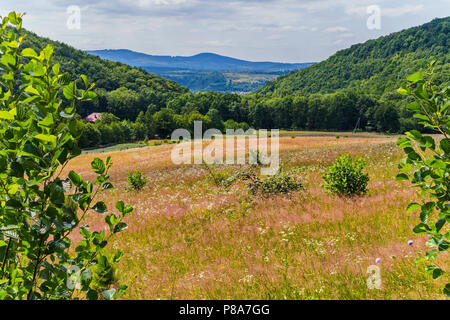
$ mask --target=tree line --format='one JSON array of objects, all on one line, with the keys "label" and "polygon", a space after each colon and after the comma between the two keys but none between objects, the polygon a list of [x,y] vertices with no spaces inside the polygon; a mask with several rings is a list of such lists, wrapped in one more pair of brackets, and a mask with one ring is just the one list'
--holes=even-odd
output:
[{"label": "tree line", "polygon": [[[257,95],[242,96],[233,94],[209,93],[186,93],[178,96],[161,105],[151,104],[145,108],[141,106],[139,97],[131,94],[124,89],[117,92],[106,93],[109,104],[94,110],[104,112],[97,123],[84,123],[80,117],[79,124],[84,132],[79,144],[85,148],[114,143],[120,143],[150,139],[163,139],[170,138],[171,133],[178,128],[193,130],[194,121],[202,121],[204,130],[215,127],[223,132],[227,129],[268,129],[346,131],[356,130],[396,133],[419,128],[421,127],[406,108],[406,104],[397,93],[382,99],[376,96],[352,91],[342,91],[330,94],[288,95],[281,97]],[[102,104],[102,98],[98,98],[97,105]]]}]

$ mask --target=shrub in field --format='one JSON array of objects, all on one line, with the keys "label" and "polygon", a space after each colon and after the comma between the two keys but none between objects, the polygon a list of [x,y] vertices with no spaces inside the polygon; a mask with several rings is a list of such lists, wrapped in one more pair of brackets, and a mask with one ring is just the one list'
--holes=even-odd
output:
[{"label": "shrub in field", "polygon": [[[398,138],[397,145],[406,152],[407,158],[403,159],[399,167],[403,172],[397,176],[397,180],[409,180],[414,187],[420,188],[422,195],[428,195],[426,203],[410,203],[406,211],[411,212],[416,210],[420,211],[420,223],[412,230],[417,234],[425,234],[429,236],[427,243],[428,250],[425,257],[418,259],[429,263],[425,271],[431,274],[435,280],[446,276],[447,280],[450,273],[437,263],[438,254],[447,251],[449,247],[450,233],[448,225],[450,218],[450,108],[449,98],[450,88],[446,85],[443,90],[438,90],[432,85],[433,69],[433,62],[425,74],[419,72],[408,77],[407,84],[398,90],[399,93],[415,100],[408,105],[408,110],[415,112],[414,118],[419,119],[421,124],[437,133],[443,135],[440,141],[430,136],[423,136],[419,131],[413,130],[406,133],[407,137]],[[444,294],[450,297],[450,285],[448,282],[444,289]]]},{"label": "shrub in field", "polygon": [[297,191],[303,188],[302,184],[298,178],[292,176],[287,173],[281,173],[262,179],[255,175],[251,174],[247,177],[249,181],[247,185],[249,189],[251,194],[260,194],[264,196],[275,194],[287,194],[293,191]]},{"label": "shrub in field", "polygon": [[144,187],[148,182],[148,178],[144,177],[138,168],[135,172],[129,172],[127,181],[129,186],[128,190],[142,190]]},{"label": "shrub in field", "polygon": [[214,170],[214,168],[203,161],[203,165],[202,163],[203,168],[207,171],[211,180],[215,185],[219,187],[223,187],[228,191],[232,184],[237,180],[235,175],[230,176],[230,175],[225,172],[221,171],[218,171]]},{"label": "shrub in field", "polygon": [[328,168],[327,172],[323,176],[324,182],[323,188],[334,194],[341,196],[348,196],[361,195],[366,193],[369,180],[369,176],[363,172],[365,164],[364,160],[361,158],[353,160],[350,155],[341,155],[335,162],[335,163]]},{"label": "shrub in field", "polygon": [[[72,81],[67,74],[61,74],[59,64],[52,64],[53,49],[49,45],[39,53],[29,48],[22,49],[22,15],[12,12],[2,20],[0,31],[0,226],[0,299],[70,299],[74,297],[93,299],[98,299],[98,292],[91,287],[93,268],[102,268],[103,251],[111,237],[128,227],[122,220],[134,209],[120,201],[115,205],[119,214],[110,213],[105,219],[109,231],[90,231],[85,222],[86,215],[94,211],[102,215],[108,211],[104,202],[94,202],[99,191],[114,188],[109,181],[108,172],[112,164],[110,157],[104,162],[97,158],[92,161],[91,166],[96,175],[94,182],[85,181],[72,170],[65,179],[61,173],[70,160],[82,153],[76,143],[82,133],[76,124],[75,114],[76,102],[93,100],[97,96],[91,91],[93,87],[84,75],[77,81]],[[121,295],[127,287],[121,285],[118,289],[107,287],[102,293],[105,298],[112,299]],[[80,232],[83,240],[74,245],[70,236],[76,230]],[[114,264],[120,260],[122,253],[118,250],[113,257]]]}]

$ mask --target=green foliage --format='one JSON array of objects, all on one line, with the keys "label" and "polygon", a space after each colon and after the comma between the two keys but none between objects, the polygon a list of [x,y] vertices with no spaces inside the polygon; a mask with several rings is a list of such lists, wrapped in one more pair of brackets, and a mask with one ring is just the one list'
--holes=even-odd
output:
[{"label": "green foliage", "polygon": [[107,257],[102,255],[98,260],[98,264],[92,268],[92,282],[90,287],[94,290],[101,294],[103,292],[111,289],[111,287],[115,285],[117,281],[116,270],[115,266],[116,262],[120,261],[121,255],[120,253],[112,258]]},{"label": "green foliage", "polygon": [[[407,78],[407,85],[401,87],[398,92],[414,100],[407,107],[420,122],[424,126],[442,135],[442,139],[436,139],[431,136],[425,136],[415,129],[406,133],[407,137],[398,138],[397,145],[404,150],[407,156],[399,166],[402,172],[397,176],[397,180],[409,180],[414,187],[420,188],[422,195],[427,195],[429,199],[424,203],[410,203],[407,212],[420,211],[420,223],[412,230],[417,234],[425,234],[429,236],[427,243],[428,250],[425,257],[418,259],[430,263],[426,268],[426,272],[432,275],[435,280],[444,276],[448,278],[449,273],[437,265],[438,254],[447,251],[449,247],[450,233],[448,226],[450,218],[450,112],[449,93],[450,89],[447,85],[443,90],[437,90],[433,85],[433,62],[426,73],[418,72]],[[450,297],[449,285],[448,283],[443,293]]]},{"label": "green foliage", "polygon": [[54,61],[60,65],[61,71],[67,72],[72,78],[76,78],[83,74],[96,83],[97,100],[83,101],[76,111],[83,117],[93,112],[109,112],[124,120],[135,120],[140,111],[146,111],[149,105],[164,105],[171,99],[188,92],[186,88],[180,86],[175,82],[161,78],[142,69],[134,68],[124,64],[105,60],[76,49],[63,43],[40,37],[26,30],[26,37],[23,42],[23,47],[39,51],[50,45],[54,48]]},{"label": "green foliage", "polygon": [[127,181],[129,186],[128,190],[142,190],[148,182],[148,178],[144,177],[140,171],[141,170],[136,169],[135,172],[129,172]]},{"label": "green foliage", "polygon": [[235,130],[243,130],[244,132],[250,129],[250,126],[246,123],[245,122],[239,123],[231,119],[230,119],[226,121],[225,120],[224,125],[225,129]]},{"label": "green foliage", "polygon": [[[92,91],[93,87],[83,74],[77,81],[71,81],[70,76],[60,72],[60,64],[53,64],[53,47],[47,46],[39,53],[29,48],[23,48],[22,15],[13,12],[3,19],[0,31],[0,75],[0,268],[0,299],[70,299],[76,297],[94,299],[98,297],[96,291],[91,288],[92,270],[103,258],[102,252],[112,236],[126,228],[123,218],[132,212],[133,208],[119,202],[117,206],[118,214],[109,214],[105,219],[110,232],[100,231],[91,232],[88,226],[83,224],[87,213],[95,211],[99,214],[106,214],[108,210],[104,202],[94,202],[98,192],[113,188],[109,181],[109,170],[112,164],[110,157],[105,162],[97,158],[92,163],[92,168],[96,175],[94,182],[84,181],[82,177],[72,170],[66,179],[61,175],[68,162],[80,154],[77,141],[81,134],[76,121],[76,102],[91,101],[97,97]],[[113,289],[108,290],[108,298],[117,298],[127,287],[121,286],[119,290]],[[79,229],[83,240],[74,245],[70,237],[74,231]]]},{"label": "green foliage", "polygon": [[394,90],[399,87],[403,76],[423,67],[433,59],[441,62],[439,68],[441,72],[435,83],[439,84],[447,78],[450,71],[449,54],[450,28],[450,17],[436,19],[424,25],[408,29],[360,44],[353,45],[352,47],[338,52],[326,60],[310,67],[281,77],[270,83],[256,92],[264,94],[274,94],[279,97],[288,94],[300,94],[329,93],[344,89],[359,90],[362,86],[365,91],[376,93],[379,97],[384,93]]},{"label": "green foliage", "polygon": [[207,171],[211,181],[218,187],[223,187],[228,191],[232,184],[237,180],[235,175],[230,175],[226,172],[220,171],[215,170],[214,168],[203,161],[202,165],[205,170]]},{"label": "green foliage", "polygon": [[350,155],[341,155],[335,162],[335,163],[328,168],[326,173],[323,176],[324,182],[323,188],[334,194],[341,196],[348,196],[361,195],[366,193],[369,180],[369,176],[363,172],[365,164],[365,161],[361,158],[353,160]]},{"label": "green foliage", "polygon": [[247,186],[251,194],[256,195],[260,195],[264,197],[277,194],[287,194],[294,191],[298,191],[303,189],[303,186],[299,178],[288,173],[282,171],[277,174],[269,176],[263,179],[258,176],[254,174],[250,173],[244,178],[248,180]]},{"label": "green foliage", "polygon": [[74,77],[85,74],[96,82],[98,99],[82,102],[76,111],[83,117],[93,112],[109,113],[118,117],[122,122],[115,122],[110,119],[93,125],[77,124],[84,131],[79,143],[83,149],[118,143],[142,141],[147,135],[150,139],[168,137],[176,127],[192,130],[192,120],[203,120],[206,128],[229,129],[247,128],[348,131],[357,127],[363,130],[395,133],[410,130],[423,130],[397,93],[392,93],[392,88],[397,88],[400,80],[406,72],[423,66],[432,59],[439,60],[439,73],[434,82],[440,86],[448,76],[450,71],[448,46],[449,36],[449,18],[435,20],[422,26],[410,29],[340,51],[325,61],[275,81],[256,93],[244,96],[212,92],[192,93],[172,82],[138,69],[92,56],[63,44],[38,37],[30,32],[24,42],[24,46],[35,50],[44,48],[50,42],[54,48],[56,61],[60,63],[60,69]]}]

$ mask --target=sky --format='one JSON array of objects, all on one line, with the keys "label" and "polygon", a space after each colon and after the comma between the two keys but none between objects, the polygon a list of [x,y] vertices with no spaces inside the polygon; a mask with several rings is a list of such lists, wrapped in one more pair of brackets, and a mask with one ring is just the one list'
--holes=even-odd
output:
[{"label": "sky", "polygon": [[128,49],[154,55],[191,56],[205,51],[252,61],[303,62],[319,62],[340,50],[365,41],[428,22],[433,19],[450,15],[450,0],[231,0],[69,0],[0,0],[0,15],[6,15],[9,11],[26,12],[24,27],[42,36],[61,41],[83,50],[114,49]]}]

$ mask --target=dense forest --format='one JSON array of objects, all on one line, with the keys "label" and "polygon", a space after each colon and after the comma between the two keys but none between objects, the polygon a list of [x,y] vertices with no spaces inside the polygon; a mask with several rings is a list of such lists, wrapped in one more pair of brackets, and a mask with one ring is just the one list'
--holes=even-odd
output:
[{"label": "dense forest", "polygon": [[39,51],[49,43],[55,48],[55,58],[61,65],[61,69],[73,76],[85,74],[96,84],[97,101],[83,103],[78,109],[81,118],[92,112],[105,113],[96,124],[86,124],[80,119],[79,124],[85,132],[80,142],[82,147],[94,147],[99,145],[168,137],[175,128],[191,128],[194,120],[202,120],[205,128],[272,128],[302,130],[335,130],[340,131],[357,129],[393,133],[421,128],[406,109],[406,102],[395,91],[401,84],[406,75],[425,67],[431,60],[437,60],[435,84],[439,85],[450,78],[450,56],[448,49],[450,42],[450,18],[434,20],[422,26],[409,29],[360,44],[339,52],[328,59],[306,69],[282,77],[250,95],[224,94],[215,92],[193,93],[186,88],[140,69],[98,58],[61,43],[41,38],[32,33],[28,34],[26,45]]},{"label": "dense forest", "polygon": [[437,19],[421,26],[411,28],[360,44],[353,45],[351,48],[340,51],[326,60],[310,67],[281,77],[262,88],[258,92],[264,94],[271,94],[282,96],[288,94],[328,93],[343,89],[362,90],[379,95],[388,94],[399,87],[406,76],[424,67],[432,60],[437,60],[436,82],[440,83],[450,77],[450,17]]},{"label": "dense forest", "polygon": [[149,73],[142,69],[131,67],[121,63],[104,60],[76,49],[63,43],[40,37],[28,31],[24,43],[24,48],[30,47],[39,52],[49,44],[55,49],[54,62],[61,64],[61,70],[68,73],[73,79],[84,73],[96,86],[96,91],[99,97],[97,102],[82,104],[78,109],[78,113],[83,117],[93,112],[111,112],[124,119],[135,119],[141,110],[146,110],[148,105],[152,104],[159,105],[164,105],[172,98],[189,91],[187,88],[181,87],[177,83]]}]

